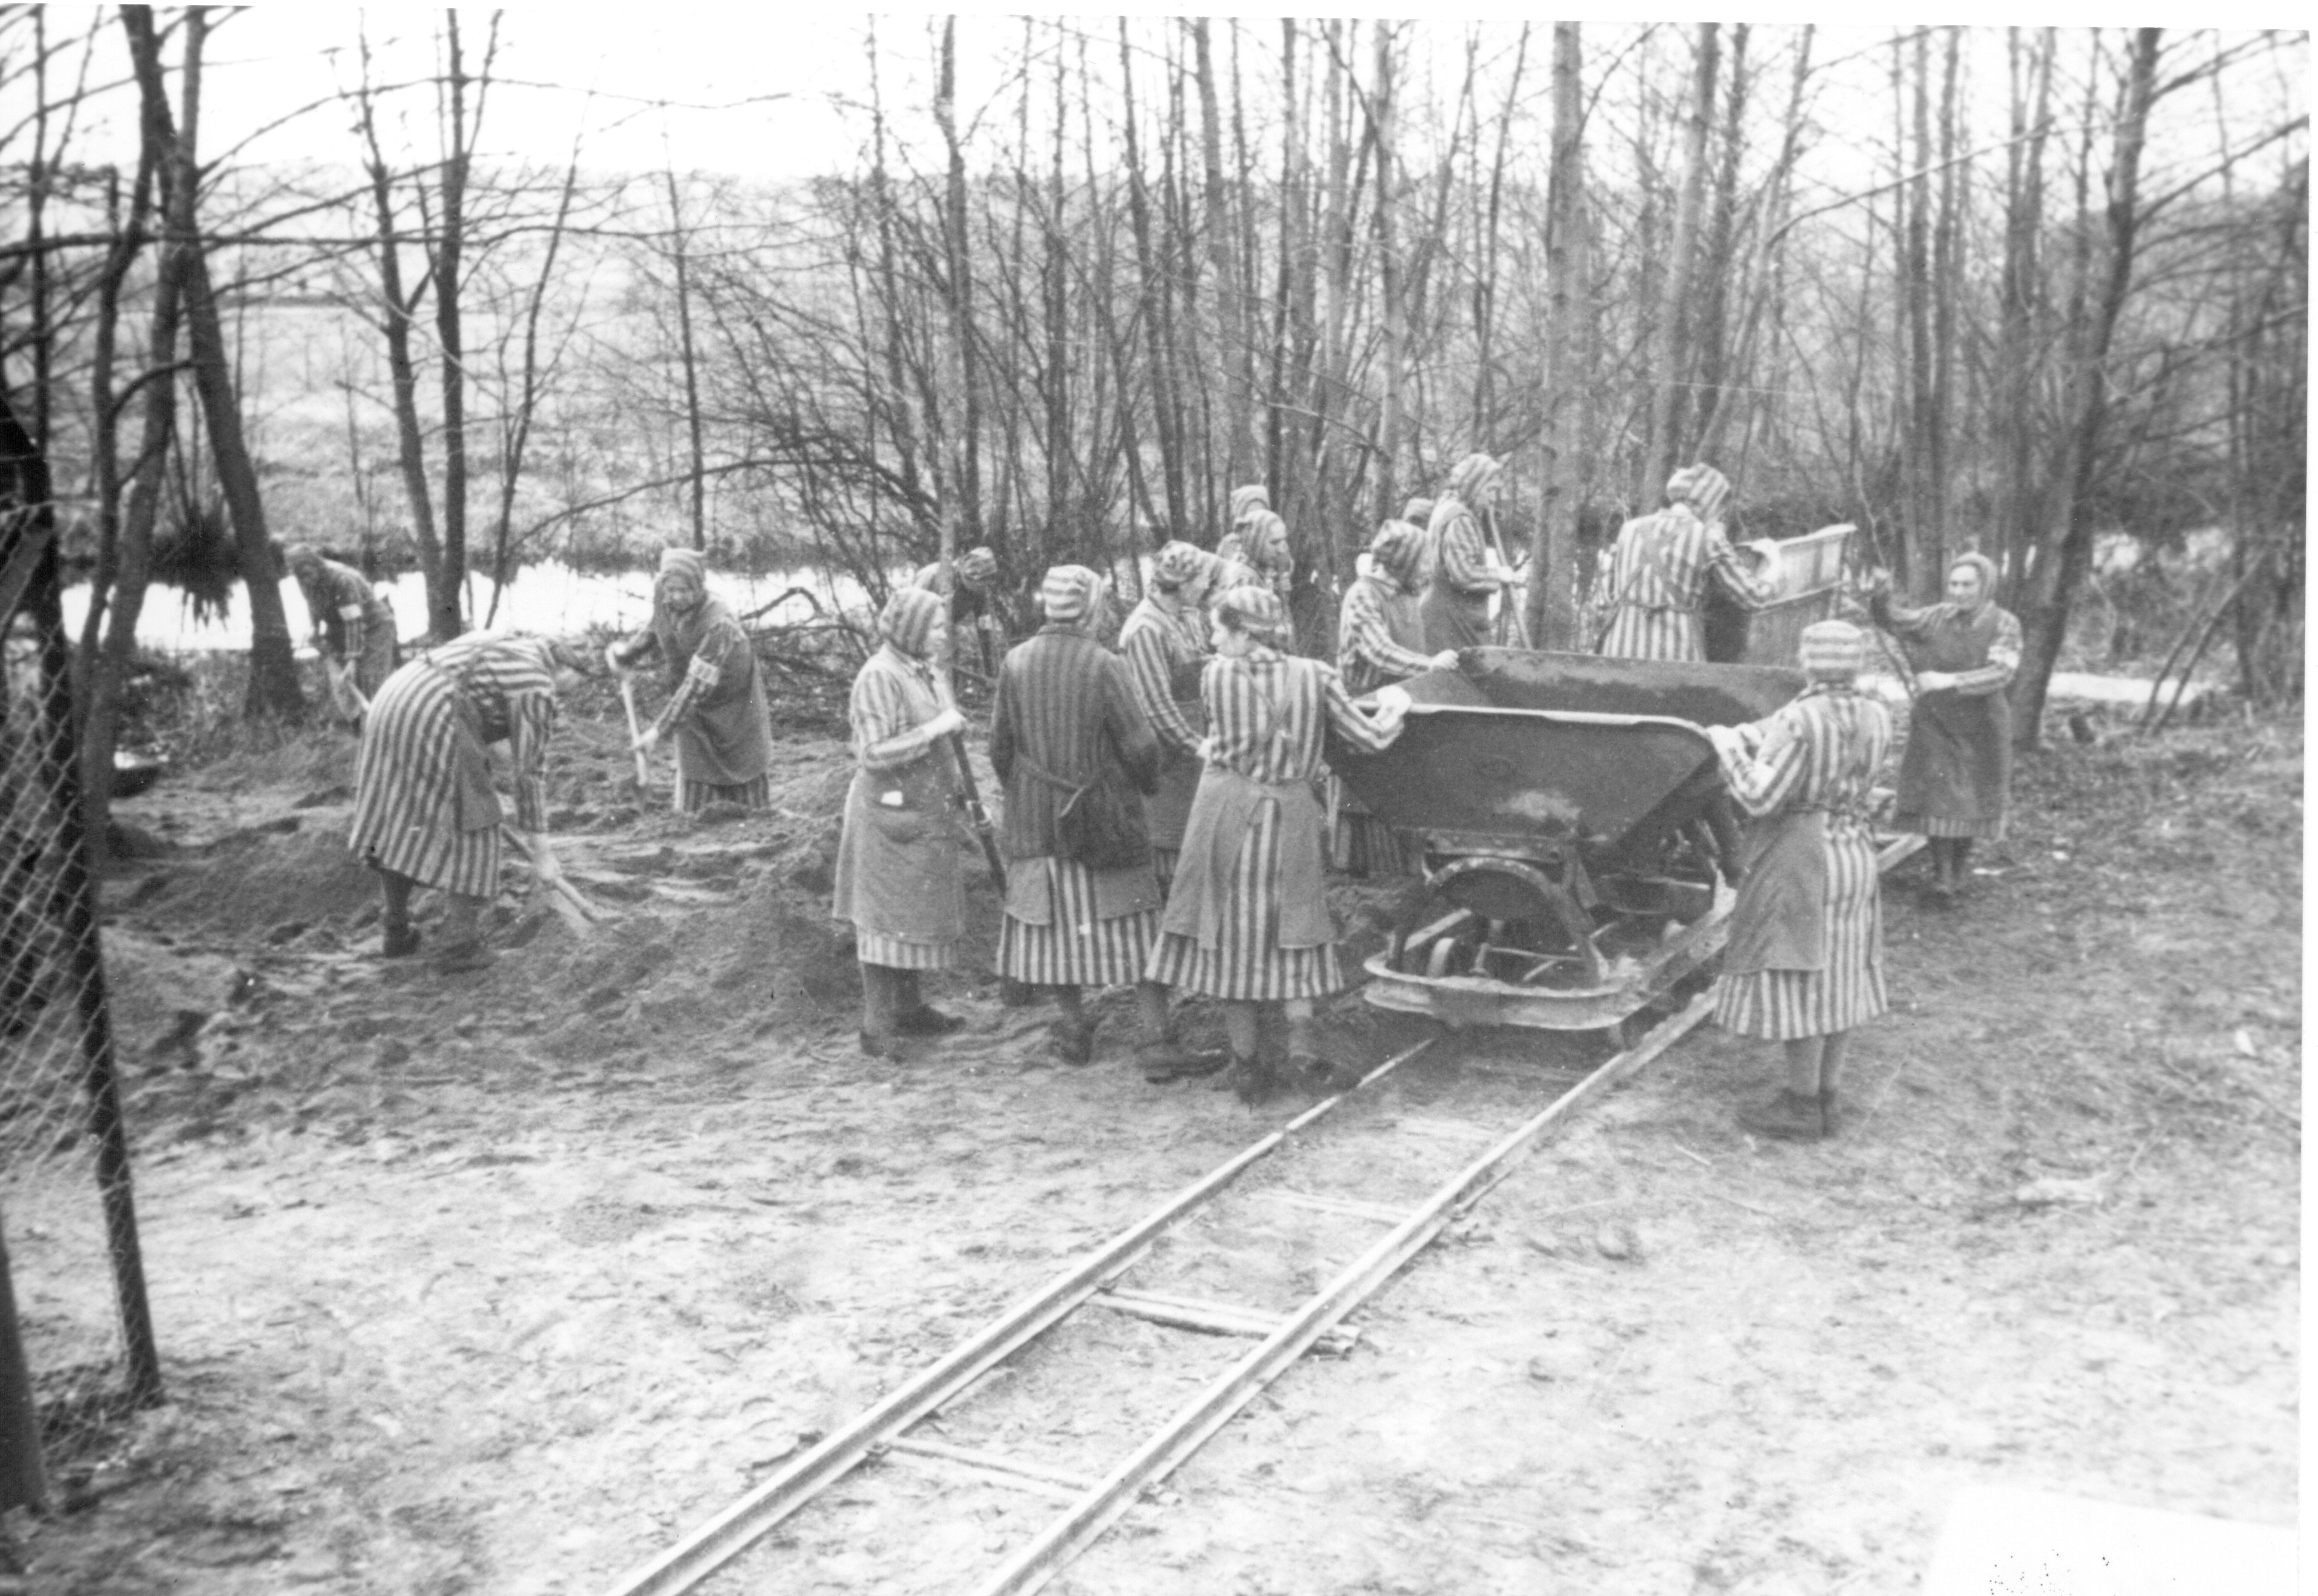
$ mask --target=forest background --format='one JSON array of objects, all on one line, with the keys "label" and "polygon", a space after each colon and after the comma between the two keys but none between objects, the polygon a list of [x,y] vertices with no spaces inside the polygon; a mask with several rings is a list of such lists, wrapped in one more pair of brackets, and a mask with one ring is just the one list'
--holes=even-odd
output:
[{"label": "forest background", "polygon": [[2307,420],[2307,35],[2297,32],[1122,18],[813,19],[736,38],[679,16],[646,41],[606,31],[585,83],[559,77],[597,14],[304,11],[291,49],[272,13],[56,6],[0,12],[0,386],[62,488],[65,548],[92,585],[77,662],[90,804],[101,819],[139,615],[156,581],[220,605],[250,571],[251,715],[305,713],[268,537],[315,542],[370,573],[423,570],[433,636],[473,625],[464,577],[544,559],[626,569],[681,541],[734,568],[842,572],[876,597],[908,564],[988,543],[1014,584],[1064,558],[1120,568],[1172,535],[1213,544],[1232,485],[1263,482],[1307,561],[1341,581],[1378,523],[1477,448],[1512,467],[1501,529],[1530,552],[1532,635],[1568,647],[1595,549],[1684,462],[1710,459],[1738,482],[1738,537],[1788,536],[1841,520],[1920,598],[1965,546],[1998,560],[2030,655],[2013,690],[2026,739],[2101,549],[2116,591],[2204,533],[2205,576],[2169,612],[2178,656],[2227,650],[2252,702],[2301,694]]}]

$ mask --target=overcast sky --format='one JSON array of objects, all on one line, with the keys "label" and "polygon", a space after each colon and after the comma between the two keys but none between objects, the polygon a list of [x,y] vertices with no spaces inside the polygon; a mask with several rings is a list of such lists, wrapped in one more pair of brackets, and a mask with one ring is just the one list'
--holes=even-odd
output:
[{"label": "overcast sky", "polygon": [[[870,14],[838,5],[777,4],[744,5],[578,4],[508,8],[485,140],[490,150],[560,163],[584,131],[588,165],[600,170],[678,168],[776,179],[852,167],[867,124],[840,109],[867,95],[864,41]],[[434,7],[269,4],[214,15],[201,142],[205,159],[234,150],[256,163],[351,159],[356,151],[342,107],[292,114],[359,75],[354,43],[366,23],[381,81],[418,78],[434,70],[441,12]],[[987,9],[960,14],[961,114],[970,116],[997,91],[1021,36],[1020,16]],[[2224,0],[2187,10],[2175,0],[2151,17],[2071,4],[2042,7],[2033,22],[2069,24],[2170,22],[2187,26],[2283,25],[2304,21],[2294,7]],[[877,20],[888,104],[922,120],[930,38],[929,15],[886,14]],[[1891,19],[1878,18],[1864,32],[1859,10],[1818,5],[1779,11],[1763,21],[1816,21],[1858,32],[1861,44],[1883,35]],[[1426,30],[1455,57],[1459,23],[1469,18],[1521,21],[1511,7],[1464,6]],[[100,76],[126,67],[118,25],[105,12],[94,71]],[[432,149],[431,96],[409,95],[403,113],[418,120],[403,149]],[[56,5],[48,12],[51,40],[70,37],[100,14],[85,6]],[[2023,19],[1988,6],[1935,14],[1922,20],[2001,24]],[[490,12],[462,11],[470,59],[479,59]],[[102,160],[98,147],[130,133],[129,128],[87,128],[83,154]],[[1277,45],[1276,13],[1239,12],[1262,23],[1252,36],[1267,52]],[[1105,37],[1116,8],[1038,14],[1083,16]],[[1643,13],[1616,6],[1588,8],[1591,19],[1632,21]],[[1846,41],[1831,34],[1819,57],[1839,54]],[[1680,20],[1680,11],[1660,5],[1647,14]]]}]

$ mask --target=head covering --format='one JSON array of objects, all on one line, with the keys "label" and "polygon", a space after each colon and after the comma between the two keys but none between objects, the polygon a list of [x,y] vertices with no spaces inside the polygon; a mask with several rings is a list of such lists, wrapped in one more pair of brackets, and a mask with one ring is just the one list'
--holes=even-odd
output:
[{"label": "head covering", "polygon": [[1702,462],[1692,466],[1686,491],[1687,500],[1703,521],[1712,524],[1721,520],[1733,487],[1729,479],[1718,470]]},{"label": "head covering", "polygon": [[947,616],[947,602],[939,594],[906,585],[893,591],[879,618],[880,636],[901,652],[914,658],[925,657],[934,625]]},{"label": "head covering", "polygon": [[1688,503],[1692,488],[1700,468],[1694,464],[1677,468],[1669,477],[1666,485],[1666,497],[1669,503],[1679,504]]},{"label": "head covering", "polygon": [[281,549],[281,556],[285,567],[293,572],[305,565],[320,564],[321,557],[318,550],[310,544],[301,542]]},{"label": "head covering", "polygon": [[1209,555],[1214,563],[1212,582],[1208,601],[1211,608],[1219,603],[1223,595],[1230,590],[1243,586],[1261,584],[1262,579],[1258,573],[1245,564],[1217,555]]},{"label": "head covering", "polygon": [[1468,507],[1478,507],[1482,494],[1499,476],[1502,469],[1498,462],[1488,455],[1478,452],[1469,455],[1458,462],[1450,473],[1449,490]]},{"label": "head covering", "polygon": [[698,551],[682,546],[663,547],[660,556],[658,570],[660,574],[680,573],[687,574],[696,584],[705,586],[707,568],[705,555]]},{"label": "head covering", "polygon": [[1859,627],[1841,620],[1824,620],[1805,627],[1800,637],[1800,662],[1807,675],[1815,680],[1847,680],[1856,675],[1864,663],[1867,638]]},{"label": "head covering", "polygon": [[983,545],[970,549],[955,560],[953,568],[957,580],[977,586],[984,585],[995,578],[998,569],[997,561],[993,550]]},{"label": "head covering", "polygon": [[1247,582],[1229,588],[1217,601],[1217,613],[1227,627],[1244,633],[1263,645],[1278,646],[1289,636],[1289,623],[1284,604],[1272,590]]},{"label": "head covering", "polygon": [[1401,519],[1419,528],[1427,527],[1434,508],[1434,500],[1425,497],[1414,497],[1407,500],[1402,511]]},{"label": "head covering", "polygon": [[1235,526],[1249,516],[1252,510],[1269,508],[1268,489],[1262,484],[1249,484],[1235,488],[1229,495],[1229,519]]},{"label": "head covering", "polygon": [[1064,564],[1047,570],[1040,588],[1040,604],[1047,623],[1066,624],[1083,621],[1092,616],[1102,581],[1096,572],[1083,565]]},{"label": "head covering", "polygon": [[1242,558],[1260,573],[1268,573],[1287,571],[1292,567],[1293,556],[1284,519],[1267,509],[1260,509],[1250,516]]},{"label": "head covering", "polygon": [[1957,566],[1971,566],[1978,572],[1981,580],[1981,597],[1983,604],[1993,599],[1998,581],[1998,572],[1994,563],[1986,556],[1975,551],[1968,551],[1953,556],[1947,563],[1947,569],[1951,573]]},{"label": "head covering", "polygon": [[1163,546],[1154,558],[1151,579],[1153,585],[1163,590],[1175,590],[1193,583],[1210,572],[1216,557],[1185,541],[1172,540]]},{"label": "head covering", "polygon": [[1369,551],[1378,568],[1404,586],[1415,585],[1424,549],[1424,533],[1407,520],[1388,520],[1382,524],[1371,541]]}]

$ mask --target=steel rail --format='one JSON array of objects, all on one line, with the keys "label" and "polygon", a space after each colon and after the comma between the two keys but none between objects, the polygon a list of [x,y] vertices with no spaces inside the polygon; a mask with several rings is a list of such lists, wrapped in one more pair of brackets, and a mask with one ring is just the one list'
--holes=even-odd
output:
[{"label": "steel rail", "polygon": [[1451,1222],[1516,1168],[1545,1134],[1581,1105],[1632,1073],[1703,1022],[1715,1006],[1709,990],[1654,1028],[1637,1045],[1613,1057],[1445,1183],[1231,1369],[1204,1390],[1064,1515],[1051,1523],[975,1590],[975,1596],[1022,1596],[1040,1589],[1128,1510],[1138,1494],[1177,1467],[1344,1315],[1388,1281]]},{"label": "steel rail", "polygon": [[658,1555],[624,1575],[609,1588],[608,1596],[667,1596],[690,1590],[916,1423],[947,1403],[978,1378],[1067,1316],[1133,1264],[1163,1231],[1232,1184],[1243,1172],[1281,1147],[1290,1136],[1325,1115],[1348,1096],[1413,1059],[1438,1038],[1427,1038],[1384,1061],[1343,1092],[1324,1099],[1227,1161],[1007,1309],[999,1318],[878,1402],[856,1420],[826,1438]]}]

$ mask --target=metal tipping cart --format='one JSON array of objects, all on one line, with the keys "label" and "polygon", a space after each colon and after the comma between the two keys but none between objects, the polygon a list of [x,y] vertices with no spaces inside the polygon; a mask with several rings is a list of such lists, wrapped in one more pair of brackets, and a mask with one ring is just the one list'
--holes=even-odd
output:
[{"label": "metal tipping cart", "polygon": [[1734,844],[1714,753],[1703,727],[1759,720],[1792,698],[1805,683],[1800,671],[1762,666],[1671,663],[1483,647],[1464,653],[1459,669],[1430,671],[1403,684],[1414,700],[1403,735],[1388,751],[1367,755],[1336,744],[1329,759],[1349,789],[1383,820],[1423,839],[1426,882],[1383,951],[1367,960],[1369,1002],[1448,1022],[1579,1031],[1614,1026],[1699,978],[1723,943],[1733,896],[1715,861]]}]

